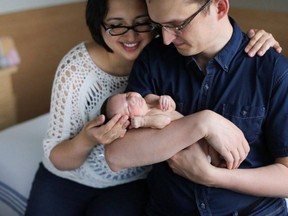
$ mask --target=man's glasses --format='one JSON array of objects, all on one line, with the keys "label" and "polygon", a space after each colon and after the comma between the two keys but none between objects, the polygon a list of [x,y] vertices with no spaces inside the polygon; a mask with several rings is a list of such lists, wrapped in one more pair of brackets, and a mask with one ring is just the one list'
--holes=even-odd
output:
[{"label": "man's glasses", "polygon": [[150,32],[154,30],[155,29],[155,25],[154,25],[150,22],[146,22],[148,23],[135,24],[137,25],[129,26],[121,26],[109,27],[107,28],[103,23],[102,25],[105,30],[109,35],[113,36],[117,36],[122,35],[126,33],[131,29],[135,32],[140,33]]},{"label": "man's glasses", "polygon": [[183,21],[181,25],[178,26],[165,24],[163,25],[159,23],[153,23],[156,29],[157,28],[163,29],[173,35],[179,35],[181,34],[183,29],[201,12],[201,10],[202,12],[211,0],[207,0],[200,8],[199,10],[198,10],[189,17]]}]

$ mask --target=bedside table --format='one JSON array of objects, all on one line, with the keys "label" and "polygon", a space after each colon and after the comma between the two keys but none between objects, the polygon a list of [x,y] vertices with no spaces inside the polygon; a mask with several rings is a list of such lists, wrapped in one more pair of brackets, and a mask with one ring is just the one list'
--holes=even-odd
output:
[{"label": "bedside table", "polygon": [[1,130],[12,125],[16,123],[17,120],[16,115],[16,99],[13,91],[12,80],[12,76],[10,76],[18,71],[18,67],[14,66],[12,67],[4,68],[0,68],[0,130]]}]

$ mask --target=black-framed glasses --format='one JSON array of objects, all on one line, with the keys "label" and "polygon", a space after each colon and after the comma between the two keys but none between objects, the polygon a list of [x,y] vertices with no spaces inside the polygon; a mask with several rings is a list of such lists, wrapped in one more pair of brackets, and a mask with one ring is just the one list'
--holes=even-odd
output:
[{"label": "black-framed glasses", "polygon": [[189,17],[182,22],[182,24],[178,25],[179,26],[165,24],[163,25],[159,23],[155,23],[154,21],[153,26],[154,24],[156,29],[157,28],[163,29],[171,34],[175,35],[179,35],[181,34],[183,29],[201,12],[201,10],[202,12],[211,0],[207,0],[198,10]]},{"label": "black-framed glasses", "polygon": [[137,25],[129,26],[115,26],[109,27],[107,28],[103,23],[102,25],[105,30],[109,35],[113,36],[117,36],[122,35],[126,33],[131,29],[136,32],[139,33],[151,32],[152,31],[155,29],[155,25],[154,25],[150,22],[146,22],[148,23],[135,24]]}]

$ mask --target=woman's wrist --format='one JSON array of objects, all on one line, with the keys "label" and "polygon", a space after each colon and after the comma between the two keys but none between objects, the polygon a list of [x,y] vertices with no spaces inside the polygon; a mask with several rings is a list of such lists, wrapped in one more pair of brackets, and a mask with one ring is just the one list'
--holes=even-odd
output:
[{"label": "woman's wrist", "polygon": [[84,128],[80,133],[73,138],[73,139],[76,144],[77,145],[81,145],[83,148],[84,149],[92,150],[97,143],[93,139],[89,138],[89,136],[85,130]]}]

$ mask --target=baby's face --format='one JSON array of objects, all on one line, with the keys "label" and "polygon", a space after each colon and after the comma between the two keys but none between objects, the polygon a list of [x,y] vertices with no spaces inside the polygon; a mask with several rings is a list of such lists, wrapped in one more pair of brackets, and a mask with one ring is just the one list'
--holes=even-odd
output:
[{"label": "baby's face", "polygon": [[127,115],[131,117],[132,116],[141,116],[145,115],[148,111],[148,107],[145,100],[139,93],[135,92],[127,92],[129,93],[117,94],[111,97],[107,105],[107,109],[108,111],[109,117],[111,117],[116,114]]}]

